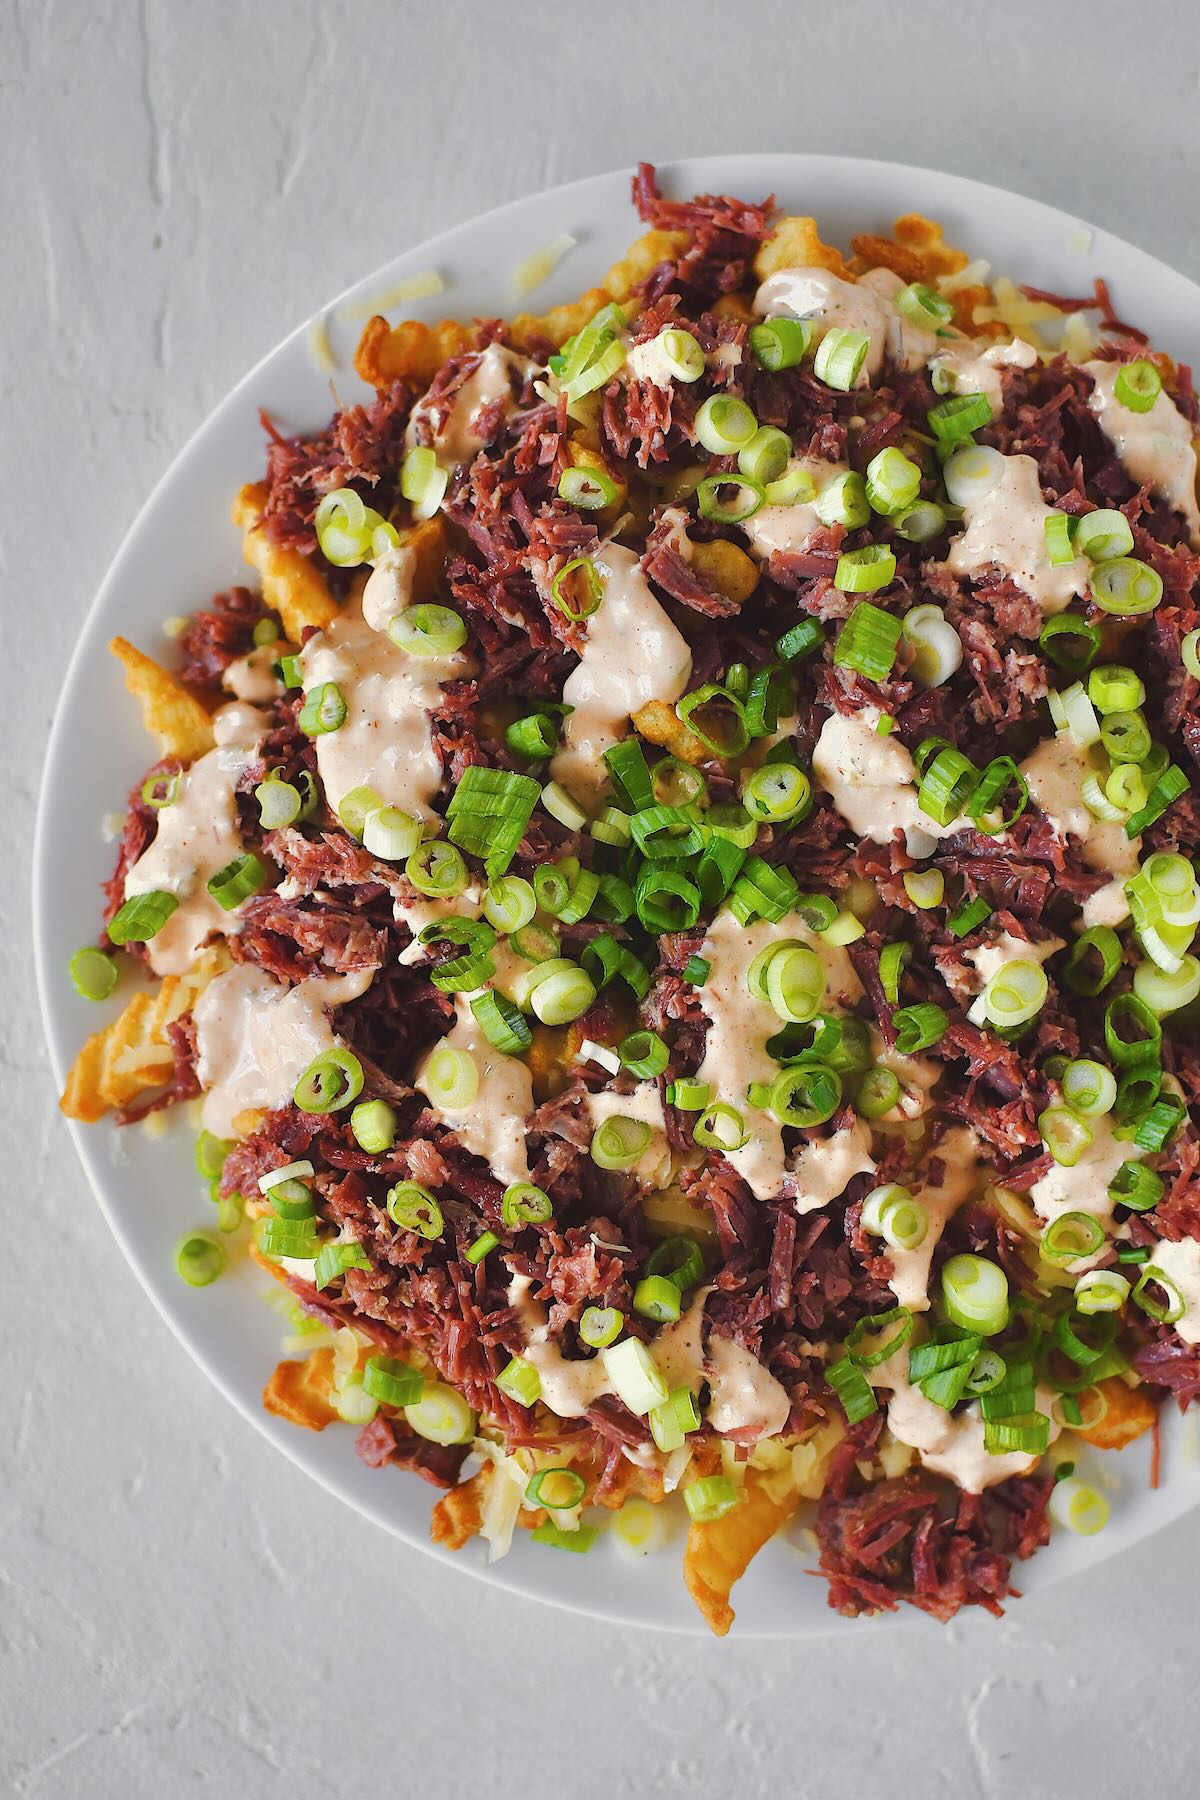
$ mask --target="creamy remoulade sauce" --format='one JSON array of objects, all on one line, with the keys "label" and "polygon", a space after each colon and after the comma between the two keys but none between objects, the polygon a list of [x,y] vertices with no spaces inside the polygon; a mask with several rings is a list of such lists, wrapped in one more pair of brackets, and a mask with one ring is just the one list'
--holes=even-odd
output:
[{"label": "creamy remoulade sauce", "polygon": [[1108,1193],[1108,1187],[1123,1162],[1140,1160],[1144,1154],[1134,1142],[1117,1138],[1112,1115],[1107,1114],[1085,1121],[1093,1136],[1072,1166],[1053,1162],[1049,1171],[1029,1189],[1029,1198],[1039,1217],[1048,1222],[1066,1212],[1084,1212],[1104,1222],[1111,1221],[1115,1205]]},{"label": "creamy remoulade sauce", "polygon": [[711,1083],[713,1099],[731,1104],[742,1114],[751,1137],[743,1148],[726,1153],[727,1159],[760,1199],[778,1194],[786,1169],[782,1129],[768,1112],[751,1105],[746,1096],[750,1083],[770,1084],[779,1068],[765,1042],[779,1031],[781,1023],[770,1004],[750,994],[745,975],[756,955],[772,943],[800,942],[815,950],[824,966],[827,984],[823,1008],[830,1011],[854,1003],[864,990],[844,948],[827,945],[795,916],[779,922],[760,921],[745,928],[730,911],[724,911],[709,925],[700,953],[710,964],[709,974],[697,995],[710,1024],[698,1079]]},{"label": "creamy remoulade sauce", "polygon": [[806,1143],[793,1160],[790,1179],[795,1188],[795,1211],[801,1215],[821,1208],[842,1195],[851,1179],[861,1173],[874,1174],[876,1165],[871,1153],[871,1131],[866,1121],[856,1117],[853,1124],[835,1131],[828,1139]]},{"label": "creamy remoulade sauce", "polygon": [[1030,369],[1039,361],[1036,349],[1026,341],[1016,338],[1010,342],[993,344],[983,349],[975,341],[967,340],[939,347],[932,360],[933,368],[941,370],[952,379],[955,393],[984,393],[996,414],[1003,409],[1003,388],[1002,371],[1006,368]]},{"label": "creamy remoulade sauce", "polygon": [[1192,1345],[1200,1344],[1200,1242],[1190,1237],[1176,1242],[1163,1240],[1153,1247],[1150,1260],[1172,1282],[1184,1304],[1184,1312],[1173,1324],[1173,1329],[1184,1342]]},{"label": "creamy remoulade sauce", "polygon": [[192,968],[204,944],[215,934],[225,936],[238,929],[236,912],[224,911],[207,891],[206,882],[243,852],[235,795],[239,780],[256,759],[261,720],[249,707],[223,708],[216,718],[219,739],[228,736],[228,726],[250,727],[250,743],[219,742],[180,775],[175,800],[157,811],[155,838],[125,874],[124,898],[155,891],[169,892],[179,901],[174,912],[146,945],[151,968],[158,975],[183,975]]},{"label": "creamy remoulade sauce", "polygon": [[865,333],[870,345],[855,385],[866,386],[880,373],[886,357],[904,369],[919,369],[945,342],[934,332],[908,321],[896,310],[895,297],[906,284],[891,271],[882,268],[869,271],[856,281],[847,281],[820,267],[779,270],[761,284],[754,299],[754,312],[765,317],[790,316],[812,320],[818,342],[831,327]]},{"label": "creamy remoulade sauce", "polygon": [[499,1181],[506,1186],[529,1179],[525,1132],[527,1118],[534,1108],[531,1072],[525,1063],[492,1047],[462,994],[455,999],[457,1017],[453,1029],[431,1049],[414,1076],[414,1084],[426,1094],[430,1058],[441,1048],[448,1047],[471,1056],[478,1072],[479,1082],[477,1096],[460,1108],[452,1108],[439,1101],[431,1110],[453,1131],[465,1149],[487,1163]]},{"label": "creamy remoulade sauce", "polygon": [[442,762],[435,747],[429,714],[439,699],[441,682],[471,673],[473,664],[461,652],[439,658],[414,655],[396,645],[386,631],[373,630],[366,617],[368,607],[384,612],[398,576],[390,551],[370,577],[360,604],[351,603],[326,630],[313,635],[300,653],[305,690],[333,681],[346,703],[346,717],[341,725],[314,738],[319,774],[328,805],[336,811],[347,793],[359,786],[371,787],[388,804],[422,820],[429,818],[443,778]]},{"label": "creamy remoulade sauce", "polygon": [[340,976],[313,976],[289,988],[255,965],[242,964],[215,977],[197,999],[193,1010],[197,1043],[197,1076],[205,1092],[202,1107],[204,1127],[219,1137],[236,1138],[238,1116],[252,1110],[271,1110],[289,1103],[297,1081],[313,1060],[335,1043],[329,1012],[366,991],[374,974],[372,968]]},{"label": "creamy remoulade sauce", "polygon": [[963,503],[965,530],[952,539],[946,565],[958,576],[975,577],[994,567],[1007,576],[1047,614],[1058,613],[1089,588],[1090,564],[1081,556],[1057,566],[1051,562],[1045,532],[1045,521],[1054,510],[1044,503],[1037,462],[1026,455],[1005,455],[999,481],[978,498]]},{"label": "creamy remoulade sauce", "polygon": [[479,353],[478,363],[452,395],[449,413],[440,428],[432,424],[442,404],[425,397],[414,406],[406,428],[405,441],[408,449],[426,443],[434,449],[440,462],[458,465],[471,459],[491,439],[480,432],[477,425],[480,413],[503,401],[506,417],[514,408],[513,389],[519,389],[538,364],[495,342]]},{"label": "creamy remoulade sauce", "polygon": [[1109,873],[1116,879],[1108,886],[1120,889],[1120,896],[1102,888],[1094,898],[1105,910],[1088,916],[1093,899],[1084,904],[1084,925],[1106,922],[1119,923],[1128,913],[1121,884],[1137,870],[1142,839],[1127,837],[1122,823],[1099,820],[1089,811],[1082,797],[1082,783],[1090,771],[1085,754],[1068,731],[1042,741],[1019,767],[1027,782],[1031,802],[1047,817],[1061,837],[1072,835],[1081,841],[1084,860],[1091,868]]},{"label": "creamy remoulade sauce", "polygon": [[228,665],[222,675],[222,685],[239,700],[265,704],[274,699],[281,691],[281,683],[275,671],[275,664],[278,659],[279,647],[275,642],[257,647]]},{"label": "creamy remoulade sauce", "polygon": [[857,836],[887,846],[897,829],[903,831],[911,855],[929,855],[937,840],[968,827],[971,821],[959,818],[942,827],[919,807],[915,767],[909,749],[892,733],[881,735],[877,728],[882,715],[875,707],[865,707],[851,716],[834,711],[824,722],[811,759],[814,776],[831,797],[835,809]]},{"label": "creamy remoulade sauce", "polygon": [[641,1156],[629,1171],[641,1185],[659,1188],[669,1186],[671,1178],[671,1158],[662,1099],[656,1082],[646,1081],[638,1084],[631,1093],[622,1094],[610,1089],[588,1094],[586,1102],[587,1111],[593,1133],[608,1120],[618,1116],[651,1126],[651,1136]]},{"label": "creamy remoulade sauce", "polygon": [[1149,484],[1153,492],[1185,519],[1193,548],[1200,545],[1200,502],[1197,497],[1197,457],[1192,428],[1165,390],[1161,390],[1148,410],[1139,414],[1116,399],[1116,384],[1122,364],[1100,360],[1079,365],[1095,383],[1088,403],[1131,480],[1139,486]]},{"label": "creamy remoulade sauce", "polygon": [[931,1153],[929,1163],[940,1162],[939,1180],[931,1181],[928,1163],[924,1179],[918,1181],[913,1190],[927,1217],[928,1227],[924,1241],[912,1250],[885,1249],[894,1267],[889,1282],[898,1304],[915,1311],[926,1311],[930,1305],[928,1286],[932,1255],[948,1221],[974,1192],[980,1182],[979,1141],[973,1129],[957,1125],[948,1130]]},{"label": "creamy remoulade sauce", "polygon": [[[788,505],[765,505],[738,526],[755,560],[765,561],[774,553],[800,553],[807,547],[815,533],[823,528],[815,503],[803,501]],[[809,475],[818,493],[833,479],[848,470],[848,465],[810,457],[793,457],[788,464],[788,472],[801,471]]]},{"label": "creamy remoulade sauce", "polygon": [[[1035,1467],[1040,1457],[1019,1452],[993,1454],[986,1448],[983,1422],[976,1402],[954,1414],[935,1404],[909,1382],[907,1373],[909,1352],[906,1346],[868,1375],[873,1386],[888,1391],[887,1424],[894,1438],[915,1450],[923,1467],[952,1479],[966,1492],[978,1493],[1011,1477],[1028,1473]],[[1060,1434],[1052,1409],[1053,1394],[1038,1389],[1036,1407],[1050,1418],[1051,1441]]]},{"label": "creamy remoulade sauce", "polygon": [[981,985],[985,985],[1002,968],[1012,961],[1029,961],[1041,964],[1065,946],[1064,940],[1053,936],[1036,942],[1020,939],[1005,930],[993,935],[986,941],[964,951],[962,956],[977,972]]},{"label": "creamy remoulade sauce", "polygon": [[563,701],[574,709],[563,721],[563,742],[550,764],[551,775],[582,800],[597,800],[608,775],[602,754],[627,734],[631,716],[654,699],[673,704],[685,691],[691,670],[691,649],[650,590],[635,552],[615,543],[603,543],[593,561],[604,585],[601,605],[585,622],[586,639],[580,660],[563,687]]}]

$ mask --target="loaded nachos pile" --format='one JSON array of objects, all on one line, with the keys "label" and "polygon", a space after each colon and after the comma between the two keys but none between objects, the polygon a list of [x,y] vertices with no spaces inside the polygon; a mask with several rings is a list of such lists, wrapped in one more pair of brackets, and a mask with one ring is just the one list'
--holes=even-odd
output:
[{"label": "loaded nachos pile", "polygon": [[112,644],[160,753],[130,797],[100,943],[72,960],[78,990],[104,1001],[118,981],[114,951],[142,962],[148,982],[79,1053],[62,1104],[75,1119],[159,1120],[166,1105],[194,1101],[217,1222],[180,1245],[180,1273],[203,1284],[240,1244],[270,1272],[290,1333],[264,1404],[310,1430],[350,1420],[365,1461],[411,1469],[439,1487],[434,1539],[503,1554],[519,1526],[548,1548],[588,1552],[606,1518],[626,1549],[654,1549],[682,1495],[687,1585],[714,1631],[730,1628],[730,1588],[768,1538],[800,1521],[839,1610],[1001,1608],[1014,1565],[1062,1529],[1102,1527],[1107,1502],[1074,1468],[1084,1444],[1118,1450],[1200,1392],[1200,1101],[1197,813],[1200,534],[1191,376],[1114,315],[1106,288],[1075,298],[1014,287],[914,215],[835,250],[808,219],[721,195],[667,201],[644,165],[633,192],[646,232],[594,290],[543,317],[366,326],[355,364],[376,395],[308,435],[268,427],[266,479],[240,490],[233,510],[257,584],[226,591],[178,625],[171,670],[120,638]]}]

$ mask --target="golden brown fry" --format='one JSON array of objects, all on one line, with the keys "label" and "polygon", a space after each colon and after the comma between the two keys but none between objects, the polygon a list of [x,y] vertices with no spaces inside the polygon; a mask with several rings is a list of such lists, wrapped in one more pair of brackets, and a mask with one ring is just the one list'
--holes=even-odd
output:
[{"label": "golden brown fry", "polygon": [[526,1059],[530,1070],[533,1093],[539,1104],[563,1091],[568,1084],[572,1060],[570,1055],[566,1028],[538,1025],[532,1027],[532,1043]]},{"label": "golden brown fry", "polygon": [[334,1392],[333,1373],[333,1351],[323,1346],[301,1361],[284,1360],[277,1365],[263,1393],[263,1406],[267,1411],[296,1425],[320,1432],[339,1416],[332,1402]]},{"label": "golden brown fry", "polygon": [[663,748],[682,761],[698,766],[710,757],[711,753],[696,734],[680,720],[673,706],[667,702],[655,700],[648,703],[631,717],[638,733],[649,742]]},{"label": "golden brown fry", "polygon": [[[392,326],[380,315],[368,320],[355,354],[354,365],[360,377],[378,389],[400,379],[426,388],[447,359],[475,348],[479,341],[478,327],[447,319],[432,326],[411,319]],[[575,301],[553,308],[541,315],[522,313],[510,322],[509,340],[517,350],[537,353],[547,346],[558,349],[612,299],[624,304],[658,264],[677,255],[687,244],[686,233],[651,230],[633,243],[623,257],[610,268],[602,286],[592,288]]]},{"label": "golden brown fry", "polygon": [[1116,1376],[1100,1381],[1097,1387],[1107,1401],[1107,1410],[1099,1423],[1075,1433],[1091,1445],[1104,1450],[1122,1450],[1153,1427],[1157,1413],[1157,1407],[1142,1388],[1130,1388]]},{"label": "golden brown fry", "polygon": [[867,234],[857,234],[851,240],[854,253],[852,268],[856,274],[880,266],[889,268],[907,282],[920,281],[933,284],[939,277],[957,273],[966,267],[969,259],[966,253],[945,243],[942,225],[919,214],[908,214],[895,220],[891,238]]},{"label": "golden brown fry", "polygon": [[337,615],[338,607],[317,567],[299,552],[275,544],[260,526],[268,492],[262,483],[243,486],[235,498],[232,510],[233,522],[242,530],[244,560],[259,573],[264,603],[280,616],[287,641],[300,644],[306,627],[326,628]]},{"label": "golden brown fry", "polygon": [[433,518],[419,522],[398,532],[401,547],[412,548],[416,557],[412,594],[413,603],[425,602],[441,596],[445,587],[444,566],[447,549],[445,526],[443,517],[439,514]]},{"label": "golden brown fry", "polygon": [[728,1601],[732,1586],[743,1575],[756,1554],[794,1514],[802,1498],[794,1486],[789,1486],[780,1497],[772,1497],[762,1473],[751,1468],[747,1472],[740,1502],[721,1518],[709,1523],[691,1522],[683,1562],[685,1582],[706,1622],[715,1635],[727,1636],[735,1615]]},{"label": "golden brown fry", "polygon": [[59,1107],[67,1117],[95,1123],[111,1108],[126,1109],[166,1086],[171,1078],[175,1061],[166,1028],[194,1006],[196,997],[228,960],[228,953],[219,947],[206,952],[187,976],[166,976],[155,990],[133,995],[115,1021],[87,1039],[69,1071]]},{"label": "golden brown fry", "polygon": [[161,756],[190,762],[212,748],[214,743],[212,720],[206,708],[169,672],[123,637],[117,636],[110,641],[109,649],[121,664],[127,689],[139,703],[145,727],[158,741]]},{"label": "golden brown fry", "polygon": [[754,592],[759,582],[759,569],[750,556],[738,546],[728,540],[718,539],[712,541],[693,544],[689,560],[694,571],[707,587],[740,605]]},{"label": "golden brown fry", "polygon": [[665,1499],[661,1471],[623,1461],[608,1489],[603,1495],[594,1495],[589,1498],[589,1504],[596,1504],[606,1509],[616,1511],[630,1498],[641,1498],[656,1506]]},{"label": "golden brown fry", "polygon": [[780,269],[822,267],[842,278],[850,278],[851,272],[840,250],[822,243],[815,219],[808,216],[787,216],[778,220],[770,233],[762,242],[754,260],[755,273],[760,282]]},{"label": "golden brown fry", "polygon": [[489,1484],[493,1473],[493,1465],[488,1463],[466,1481],[447,1491],[434,1507],[431,1520],[431,1540],[451,1550],[459,1550],[480,1531]]}]

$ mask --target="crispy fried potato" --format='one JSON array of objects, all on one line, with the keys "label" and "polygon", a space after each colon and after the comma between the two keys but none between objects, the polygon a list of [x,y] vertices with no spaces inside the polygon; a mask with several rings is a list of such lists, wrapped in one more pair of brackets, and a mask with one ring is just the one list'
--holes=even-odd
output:
[{"label": "crispy fried potato", "polygon": [[1075,1432],[1091,1445],[1104,1450],[1121,1450],[1152,1428],[1158,1410],[1143,1388],[1129,1388],[1119,1377],[1110,1377],[1097,1384],[1107,1403],[1107,1411],[1097,1425]]},{"label": "crispy fried potato", "polygon": [[802,1497],[793,1485],[780,1496],[773,1498],[763,1474],[751,1468],[746,1474],[741,1501],[720,1519],[707,1523],[690,1523],[683,1565],[685,1583],[711,1631],[718,1636],[727,1635],[736,1615],[729,1603],[730,1590],[759,1551],[794,1514]]},{"label": "crispy fried potato", "polygon": [[526,1059],[530,1071],[534,1098],[539,1104],[563,1091],[567,1087],[572,1059],[569,1049],[566,1028],[535,1024],[532,1029],[532,1044]]},{"label": "crispy fried potato", "polygon": [[815,219],[808,216],[786,216],[778,220],[760,246],[754,260],[754,271],[760,282],[780,269],[822,267],[842,278],[850,278],[851,272],[841,252],[822,242]]},{"label": "crispy fried potato", "polygon": [[584,441],[582,437],[576,435],[571,438],[569,446],[572,465],[598,470],[607,475],[617,489],[616,498],[607,506],[597,510],[592,516],[598,520],[612,519],[623,509],[628,493],[628,485],[618,470],[612,466],[601,452]]},{"label": "crispy fried potato", "polygon": [[[379,389],[405,379],[427,388],[444,362],[476,347],[479,341],[478,327],[447,319],[432,326],[418,321],[404,321],[394,326],[380,315],[368,320],[355,354],[354,367],[362,379]],[[588,290],[576,300],[556,307],[541,315],[522,313],[510,321],[509,340],[518,351],[539,352],[547,345],[557,350],[611,300],[624,304],[658,264],[677,255],[687,244],[685,232],[650,231],[634,242],[606,274],[603,285]]]},{"label": "crispy fried potato", "polygon": [[278,1364],[264,1390],[262,1400],[267,1411],[296,1425],[319,1432],[339,1416],[333,1404],[333,1350],[323,1346],[301,1361],[284,1360]]},{"label": "crispy fried potato", "polygon": [[854,256],[851,266],[856,274],[877,267],[887,267],[907,282],[920,281],[932,284],[938,277],[957,273],[966,267],[969,259],[966,253],[946,244],[942,226],[918,214],[909,214],[896,219],[891,238],[867,234],[857,234],[851,239]]},{"label": "crispy fried potato", "polygon": [[145,727],[158,741],[161,756],[189,762],[213,748],[214,741],[211,715],[203,705],[170,673],[123,637],[117,636],[110,641],[109,649],[121,664],[127,690],[139,703]]},{"label": "crispy fried potato", "polygon": [[679,719],[674,706],[667,702],[655,700],[648,703],[632,716],[632,721],[638,733],[649,742],[662,748],[681,760],[697,766],[709,758],[711,754],[700,738]]},{"label": "crispy fried potato", "polygon": [[616,1477],[605,1494],[590,1496],[588,1503],[598,1505],[608,1510],[617,1511],[628,1499],[638,1497],[656,1505],[665,1499],[661,1471],[623,1461],[617,1471]]},{"label": "crispy fried potato", "polygon": [[442,516],[438,514],[433,518],[419,522],[398,532],[401,547],[411,548],[416,558],[412,590],[413,603],[422,603],[440,597],[445,587],[444,565],[447,549],[445,526]]},{"label": "crispy fried potato", "polygon": [[715,317],[722,319],[732,319],[741,323],[750,324],[754,322],[754,315],[750,305],[744,296],[735,293],[722,295],[716,300],[710,309]]},{"label": "crispy fried potato", "polygon": [[466,1481],[447,1491],[433,1508],[430,1534],[433,1542],[456,1552],[481,1530],[489,1483],[493,1474],[493,1465],[488,1463]]},{"label": "crispy fried potato", "polygon": [[268,491],[262,483],[243,486],[235,498],[232,510],[233,522],[242,530],[244,560],[259,573],[264,603],[280,616],[287,641],[300,644],[306,627],[326,628],[337,615],[338,607],[318,569],[300,553],[275,544],[260,526]]},{"label": "crispy fried potato", "polygon": [[760,579],[759,568],[747,553],[731,541],[719,539],[692,545],[689,559],[692,567],[707,587],[740,605],[755,591]]},{"label": "crispy fried potato", "polygon": [[111,1108],[126,1109],[169,1084],[175,1062],[166,1027],[193,1008],[196,998],[215,974],[228,963],[228,953],[221,946],[204,953],[193,970],[184,976],[166,976],[155,990],[133,995],[115,1021],[88,1038],[71,1066],[59,1107],[66,1116],[86,1122],[96,1122]]}]

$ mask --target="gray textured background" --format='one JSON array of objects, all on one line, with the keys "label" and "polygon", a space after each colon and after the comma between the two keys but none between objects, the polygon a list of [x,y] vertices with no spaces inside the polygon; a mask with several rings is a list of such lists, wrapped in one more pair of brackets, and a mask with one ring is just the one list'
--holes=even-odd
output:
[{"label": "gray textured background", "polygon": [[44,742],[73,635],[127,521],[163,467],[230,384],[286,330],[353,278],[438,227],[538,187],[628,162],[726,149],[828,149],[939,165],[1038,195],[1119,232],[1200,277],[1200,46],[1182,1],[1092,5],[764,4],[404,4],[382,0],[0,0],[0,590],[4,612],[9,850],[1,869],[6,1241],[0,1279],[0,1791],[38,1799],[462,1792],[477,1780],[505,1795],[852,1795],[1126,1796],[1193,1777],[1197,1521],[1183,1522],[1087,1583],[1061,1586],[991,1623],[791,1647],[669,1639],[585,1624],[449,1576],[341,1509],[238,1421],[159,1324],[109,1239],[56,1120],[26,950],[28,849]]}]

